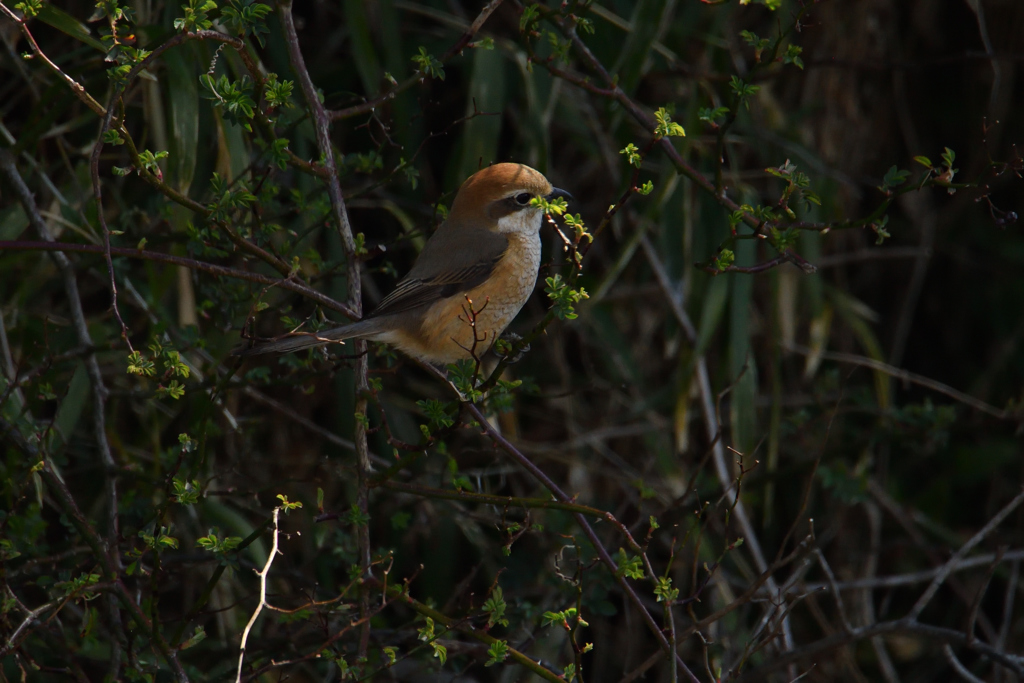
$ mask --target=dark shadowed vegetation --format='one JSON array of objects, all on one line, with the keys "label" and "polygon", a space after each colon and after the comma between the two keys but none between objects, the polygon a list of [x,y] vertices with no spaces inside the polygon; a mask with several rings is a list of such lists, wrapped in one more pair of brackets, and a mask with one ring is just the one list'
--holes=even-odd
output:
[{"label": "dark shadowed vegetation", "polygon": [[[551,2],[424,0],[261,2],[250,0],[0,0],[0,676],[11,681],[617,681],[1015,681],[1024,675],[1024,234],[1017,218],[1024,210],[1024,4],[1017,0],[611,0]],[[498,160],[528,163],[577,197],[565,213],[550,210],[538,288],[493,356],[438,371],[365,341],[282,357],[236,358],[237,345],[360,318],[405,274],[467,175]]]}]

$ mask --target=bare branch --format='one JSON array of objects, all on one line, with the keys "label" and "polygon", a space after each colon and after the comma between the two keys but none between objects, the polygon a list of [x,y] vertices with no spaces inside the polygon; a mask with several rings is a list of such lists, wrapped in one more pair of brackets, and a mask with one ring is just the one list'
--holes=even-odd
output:
[{"label": "bare branch", "polygon": [[242,672],[247,642],[251,630],[259,615],[264,607],[269,607],[266,597],[266,588],[270,570],[279,550],[279,515],[282,507],[278,506],[274,508],[272,516],[273,524],[273,534],[272,547],[263,569],[257,572],[260,579],[260,599],[244,630],[241,638],[238,664],[236,676],[236,683],[241,683]]},{"label": "bare branch", "polygon": [[916,620],[960,560],[988,535],[1011,513],[1024,501],[1024,490],[1023,490],[1001,510],[980,530],[965,543],[942,567],[938,573],[907,615],[907,619]]}]

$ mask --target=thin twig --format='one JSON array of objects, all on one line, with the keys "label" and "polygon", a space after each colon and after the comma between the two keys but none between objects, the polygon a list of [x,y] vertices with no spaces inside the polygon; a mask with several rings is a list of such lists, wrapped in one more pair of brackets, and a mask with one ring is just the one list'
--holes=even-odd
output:
[{"label": "thin twig", "polygon": [[[357,317],[362,317],[361,274],[355,239],[340,183],[334,151],[330,138],[331,118],[321,102],[305,63],[293,18],[291,0],[284,0],[278,3],[279,14],[291,65],[300,85],[312,116],[321,162],[326,172],[325,181],[338,230],[347,260],[347,304]],[[355,371],[355,410],[357,417],[354,432],[358,477],[357,503],[364,519],[369,517],[369,483],[371,468],[365,418],[367,410],[368,380],[368,363],[365,340],[357,340],[354,344],[354,351],[357,356]],[[364,576],[369,576],[372,570],[369,528],[365,522],[357,525],[357,541],[361,569]],[[366,618],[369,613],[369,594],[364,586],[360,596],[360,617],[365,619],[361,633],[358,655],[365,658],[369,645],[371,622]]]},{"label": "thin twig", "polygon": [[[711,386],[705,358],[701,355],[695,362],[701,408],[708,439],[713,444],[715,469],[721,486],[725,489],[729,502],[733,507],[733,515],[744,535],[744,544],[749,551],[759,572],[764,573],[768,567],[758,539],[745,507],[738,496],[725,454],[725,449],[719,434],[719,426],[714,405],[714,396]],[[643,236],[641,243],[647,258],[678,322],[691,345],[697,346],[697,332],[684,307],[656,251],[648,238]],[[772,576],[766,578],[767,589],[773,595],[779,595],[779,588]],[[784,624],[784,636],[786,647],[792,647],[792,638],[787,620]]]},{"label": "thin twig", "polygon": [[796,344],[785,344],[783,348],[804,355],[816,354],[824,359],[861,366],[887,374],[895,378],[931,389],[999,419],[1014,419],[1017,415],[1017,411],[1002,410],[935,380],[898,368],[878,360],[852,354],[826,351],[815,352],[807,347]]},{"label": "thin twig", "polygon": [[241,678],[247,641],[250,632],[259,615],[264,607],[269,606],[266,599],[266,589],[269,573],[275,558],[279,551],[279,514],[282,507],[278,506],[273,509],[273,537],[272,546],[266,562],[262,570],[257,572],[260,578],[260,600],[245,628],[241,638],[239,658],[236,676],[236,683],[241,683]]},{"label": "thin twig", "polygon": [[[659,643],[666,656],[676,656],[667,638],[625,576],[620,574],[616,563],[583,515],[577,512],[572,515],[595,549],[602,563],[607,567],[630,601],[640,614],[646,624]],[[511,456],[554,495],[558,500],[569,503],[572,499],[538,467],[512,444],[493,428],[477,405],[466,403],[466,408],[478,422],[481,428],[495,444]],[[699,680],[680,658],[677,666],[695,683]],[[438,376],[444,379],[440,372],[435,370]]]},{"label": "thin twig", "polygon": [[947,661],[953,668],[961,678],[969,683],[985,683],[981,679],[975,676],[960,662],[949,643],[943,643],[943,652]]},{"label": "thin twig", "polygon": [[994,516],[990,519],[988,523],[965,543],[942,567],[938,573],[907,615],[907,619],[916,620],[940,588],[955,566],[967,553],[987,536],[1012,512],[1024,501],[1024,489],[1016,497]]},{"label": "thin twig", "polygon": [[753,683],[767,680],[769,672],[782,668],[794,663],[818,657],[825,653],[854,642],[858,642],[876,636],[905,634],[922,636],[962,646],[978,654],[986,657],[1008,668],[1018,676],[1024,676],[1024,659],[1007,653],[976,639],[973,644],[967,644],[965,634],[961,631],[934,626],[904,619],[875,624],[857,629],[849,633],[840,631],[832,635],[796,649],[781,654],[776,658],[759,667],[746,671],[736,679],[738,683]]},{"label": "thin twig", "polygon": [[[105,407],[108,393],[95,353],[89,353],[85,358],[85,365],[92,389],[93,401],[93,434],[105,473],[104,478],[108,551],[116,569],[120,569],[118,497],[116,472],[117,468],[107,436]],[[81,302],[75,270],[66,254],[56,250],[52,256],[60,271],[64,282],[65,294],[79,345],[89,349],[95,348]],[[41,239],[52,244],[54,239],[38,210],[31,192],[18,171],[13,157],[6,149],[0,149],[0,169],[12,184],[30,222]],[[113,596],[108,595],[103,599],[107,609],[107,616],[112,633],[112,643],[111,661],[120,661],[120,645],[124,637],[120,614]],[[115,664],[114,674],[118,673],[119,667]]]},{"label": "thin twig", "polygon": [[815,548],[814,553],[828,580],[829,585],[834,600],[835,600],[842,624],[848,632],[854,629],[848,617],[844,602],[839,590],[835,575],[832,570],[824,555],[819,548]]},{"label": "thin twig", "polygon": [[169,647],[159,628],[145,613],[135,598],[120,579],[117,566],[109,554],[105,542],[79,507],[64,481],[53,468],[52,464],[33,444],[29,443],[13,424],[0,417],[0,437],[17,448],[25,456],[38,464],[37,472],[63,512],[93,552],[94,557],[106,579],[113,584],[113,591],[121,605],[131,616],[138,628],[153,644],[170,667],[178,683],[188,683],[189,679],[177,657],[177,652]]},{"label": "thin twig", "polygon": [[17,647],[19,636],[34,622],[38,620],[40,615],[46,611],[58,605],[60,601],[50,601],[28,612],[26,616],[23,620],[10,636],[5,644],[0,649],[0,660]]},{"label": "thin twig", "polygon": [[[300,294],[328,309],[336,311],[352,319],[358,318],[354,310],[347,305],[292,279],[271,277],[254,272],[246,271],[196,260],[153,251],[128,248],[111,247],[110,252],[113,256],[141,259],[181,266],[218,277],[229,277],[281,288]],[[0,251],[13,250],[76,252],[98,254],[104,254],[104,248],[99,245],[53,242],[25,241],[0,241]]]}]

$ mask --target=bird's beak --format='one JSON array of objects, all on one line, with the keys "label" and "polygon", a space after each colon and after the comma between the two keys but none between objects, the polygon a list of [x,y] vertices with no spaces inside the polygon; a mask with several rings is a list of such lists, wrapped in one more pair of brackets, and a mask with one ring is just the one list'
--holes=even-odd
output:
[{"label": "bird's beak", "polygon": [[574,201],[574,197],[568,191],[557,188],[553,188],[551,192],[545,198],[549,201],[560,197],[565,199],[569,202]]}]

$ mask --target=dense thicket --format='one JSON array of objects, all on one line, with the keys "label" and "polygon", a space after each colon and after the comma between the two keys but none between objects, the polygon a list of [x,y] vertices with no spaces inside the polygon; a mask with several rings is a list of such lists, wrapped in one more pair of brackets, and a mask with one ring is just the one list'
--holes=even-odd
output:
[{"label": "dense thicket", "polygon": [[[9,680],[536,680],[1009,681],[1024,675],[1020,564],[1024,556],[1024,239],[1022,5],[1018,0],[686,1],[658,0],[532,3],[392,0],[261,4],[252,0],[0,1],[0,110],[0,674]],[[243,361],[229,352],[241,343],[360,317],[405,273],[467,175],[498,160],[530,164],[577,197],[565,215],[550,215],[538,288],[514,324],[506,354],[438,372],[373,343]]]}]

